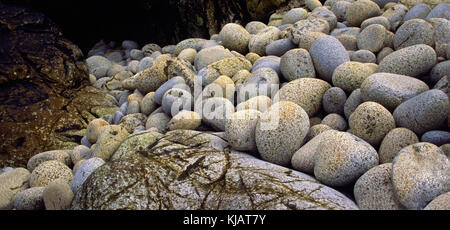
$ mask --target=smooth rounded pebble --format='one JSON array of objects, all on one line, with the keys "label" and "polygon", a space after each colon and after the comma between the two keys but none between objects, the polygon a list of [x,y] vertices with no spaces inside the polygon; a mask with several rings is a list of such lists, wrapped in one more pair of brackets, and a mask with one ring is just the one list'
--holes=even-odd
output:
[{"label": "smooth rounded pebble", "polygon": [[318,148],[322,141],[327,140],[322,137],[328,137],[328,133],[331,128],[327,129],[325,125],[316,125],[311,128],[309,133],[311,133],[311,129],[315,127],[324,126],[318,129],[322,130],[322,132],[318,134],[305,143],[300,149],[296,151],[292,157],[291,162],[292,167],[298,171],[314,175],[315,156]]},{"label": "smooth rounded pebble", "polygon": [[301,146],[309,130],[310,126],[308,115],[303,108],[294,103],[286,101],[281,101],[271,106],[266,112],[262,113],[261,117],[257,125],[255,135],[257,148],[262,158],[267,161],[280,165],[288,166],[294,154]]},{"label": "smooth rounded pebble", "polygon": [[436,145],[439,146],[450,143],[450,132],[437,130],[433,130],[425,133],[422,135],[421,140],[423,142],[428,142]]},{"label": "smooth rounded pebble", "polygon": [[300,20],[306,19],[308,15],[308,13],[305,9],[301,8],[294,8],[290,10],[285,14],[284,14],[282,22],[283,26],[285,24],[293,24]]},{"label": "smooth rounded pebble", "polygon": [[[305,35],[309,32],[319,32],[324,34],[328,34],[330,31],[330,27],[327,21],[321,18],[320,18],[313,17],[302,20],[301,20],[295,23],[290,27],[290,31],[288,34],[288,38],[292,40],[293,43],[301,45],[301,43],[304,43],[304,35]],[[319,36],[315,36],[316,38]],[[304,47],[299,47],[302,48]]]},{"label": "smooth rounded pebble", "polygon": [[82,186],[83,184],[90,175],[98,168],[102,166],[105,162],[103,159],[94,157],[90,159],[83,163],[77,171],[74,177],[73,176],[73,181],[71,184],[71,190],[72,190],[74,194],[76,194]]},{"label": "smooth rounded pebble", "polygon": [[146,123],[146,129],[148,130],[151,128],[157,128],[158,132],[163,133],[165,133],[169,128],[169,123],[171,119],[167,114],[163,112],[159,112],[149,116]]},{"label": "smooth rounded pebble", "polygon": [[314,173],[316,179],[325,184],[331,186],[346,186],[356,181],[359,177],[372,168],[378,165],[378,155],[375,149],[369,144],[358,137],[346,132],[341,132],[332,130],[323,133],[323,140],[317,148],[315,156]]},{"label": "smooth rounded pebble", "polygon": [[234,50],[242,54],[243,54],[247,53],[249,42],[251,38],[250,34],[245,28],[238,24],[232,23],[227,23],[222,29],[219,34],[220,37],[223,45],[231,50]]},{"label": "smooth rounded pebble", "polygon": [[309,53],[307,50],[298,48],[300,49],[293,49],[287,52],[281,57],[280,66],[283,77],[288,81],[292,81],[301,78],[315,78],[316,76],[313,62]]},{"label": "smooth rounded pebble", "polygon": [[248,46],[249,51],[257,54],[261,56],[265,56],[266,54],[266,49],[268,45],[274,41],[278,40],[280,38],[281,32],[278,28],[272,26],[268,26],[268,27],[262,30],[257,34],[252,36],[249,41]]},{"label": "smooth rounded pebble", "polygon": [[58,161],[47,161],[42,163],[36,168],[35,168],[31,174],[29,184],[30,182],[30,187],[46,187],[49,183],[58,179],[62,179],[68,184],[72,184],[73,177],[72,170],[64,164]]},{"label": "smooth rounded pebble", "polygon": [[363,63],[376,63],[377,57],[376,59],[376,55],[372,52],[368,50],[357,50],[351,54],[351,61]]},{"label": "smooth rounded pebble", "polygon": [[412,19],[407,21],[402,25],[398,28],[395,34],[393,42],[394,47],[396,50],[404,48],[410,46],[418,44],[425,44],[430,46],[434,46],[433,27],[431,24],[426,21],[422,19]]},{"label": "smooth rounded pebble", "polygon": [[372,1],[366,0],[359,0],[354,2],[353,2],[351,6],[347,9],[345,17],[346,21],[352,26],[360,26],[361,23],[365,20],[372,17],[379,16],[380,14],[380,8],[377,4]]},{"label": "smooth rounded pebble", "polygon": [[393,166],[392,179],[396,195],[399,200],[406,208],[415,210],[422,209],[431,201],[438,196],[447,192],[450,190],[450,161],[444,154],[440,148],[430,143],[417,143],[404,148],[397,155],[393,162]]},{"label": "smooth rounded pebble", "polygon": [[357,108],[352,114],[349,119],[350,132],[355,135],[363,139],[371,145],[376,146],[381,143],[386,134],[390,131],[395,128],[395,122],[394,118],[390,112],[380,104],[373,102],[365,102],[357,107]]},{"label": "smooth rounded pebble", "polygon": [[47,186],[43,192],[43,199],[45,206],[46,210],[67,210],[70,208],[74,195],[69,185],[58,180],[52,182],[48,185]]},{"label": "smooth rounded pebble", "polygon": [[295,103],[303,108],[309,116],[314,116],[318,112],[322,105],[322,101],[324,93],[332,86],[328,83],[320,79],[312,78],[301,78],[290,82],[282,87],[278,92],[276,96],[281,101],[290,101]]},{"label": "smooth rounded pebble", "polygon": [[264,112],[271,106],[272,102],[271,98],[270,98],[266,96],[257,96],[255,97],[249,99],[249,100],[239,103],[236,107],[236,111],[247,110],[257,110],[261,112]]},{"label": "smooth rounded pebble", "polygon": [[353,3],[346,1],[337,1],[332,5],[331,10],[335,15],[336,16],[338,21],[343,22],[341,21],[345,21],[345,16],[348,9],[351,5]]},{"label": "smooth rounded pebble", "polygon": [[333,73],[336,68],[343,63],[350,61],[350,59],[344,46],[336,38],[331,36],[326,35],[318,38],[314,42],[310,49],[310,54],[312,58],[315,67],[320,77],[329,82],[331,82]]},{"label": "smooth rounded pebble", "polygon": [[155,92],[151,92],[146,95],[145,96],[140,103],[140,112],[146,115],[148,115],[152,113],[157,107],[157,104],[155,98]]},{"label": "smooth rounded pebble", "polygon": [[365,79],[361,86],[361,96],[364,101],[371,101],[376,102],[382,105],[388,109],[393,110],[402,103],[430,89],[429,87],[422,81],[412,77],[402,75],[387,73],[377,73],[372,75]]},{"label": "smooth rounded pebble", "polygon": [[327,8],[325,7],[317,7],[307,16],[310,18],[320,18],[326,20],[328,23],[331,31],[332,30],[336,27],[337,22],[337,18],[334,13]]},{"label": "smooth rounded pebble", "polygon": [[15,199],[14,200],[14,209],[17,210],[42,210],[46,207],[44,205],[43,194],[45,187],[34,187],[25,190],[16,195]]},{"label": "smooth rounded pebble", "polygon": [[420,3],[411,8],[403,18],[403,22],[405,22],[412,19],[425,19],[430,12],[431,10],[430,6],[424,3]]},{"label": "smooth rounded pebble", "polygon": [[205,48],[199,51],[197,55],[196,54],[194,62],[197,70],[200,70],[217,61],[219,61],[226,58],[230,58],[234,55],[227,49],[221,46],[212,46],[214,47]]},{"label": "smooth rounded pebble", "polygon": [[252,21],[246,24],[245,28],[251,35],[259,33],[259,32],[267,27],[267,25],[261,22],[257,21]]},{"label": "smooth rounded pebble", "polygon": [[450,20],[450,12],[449,14],[450,8],[450,3],[446,2],[444,2],[434,7],[431,11],[427,16],[426,18],[428,19],[433,18],[444,18],[448,20]]},{"label": "smooth rounded pebble", "polygon": [[178,76],[170,79],[157,89],[154,93],[154,98],[155,102],[161,105],[163,97],[167,91],[173,88],[179,88],[187,90],[187,86],[185,81],[183,77]]},{"label": "smooth rounded pebble", "polygon": [[179,59],[184,60],[192,64],[194,63],[196,55],[197,55],[197,51],[195,49],[189,48],[188,49],[184,49],[178,56]]},{"label": "smooth rounded pebble", "polygon": [[196,107],[196,112],[202,116],[202,122],[211,127],[215,130],[220,132],[225,131],[226,125],[227,120],[234,114],[235,108],[233,104],[227,99],[219,97],[215,97],[204,100],[200,111],[197,111]]},{"label": "smooth rounded pebble", "polygon": [[395,128],[388,133],[384,138],[380,146],[379,151],[380,164],[387,163],[391,163],[394,159],[400,150],[408,146],[419,142],[419,139],[415,133],[408,129],[404,128]]},{"label": "smooth rounded pebble", "polygon": [[374,17],[364,20],[361,25],[361,30],[363,30],[369,26],[375,24],[381,25],[387,30],[391,29],[390,28],[390,24],[387,18],[382,16],[376,16],[378,17]]},{"label": "smooth rounded pebble", "polygon": [[251,71],[252,73],[257,70],[261,68],[270,68],[276,71],[278,75],[281,75],[282,73],[280,67],[281,58],[276,56],[264,56],[255,61],[251,69]]},{"label": "smooth rounded pebble", "polygon": [[338,66],[335,70],[332,77],[332,81],[333,85],[340,88],[346,92],[350,93],[357,89],[361,87],[361,85],[366,79],[368,77],[376,72],[367,65],[363,63],[351,61],[350,62],[346,62]]},{"label": "smooth rounded pebble", "polygon": [[111,125],[105,127],[102,132],[97,142],[93,151],[92,156],[95,157],[101,158],[108,161],[120,145],[127,137],[129,133],[126,128],[119,125]]},{"label": "smooth rounded pebble", "polygon": [[439,63],[433,67],[429,75],[429,80],[433,85],[435,84],[445,76],[450,77],[450,60],[448,60]]},{"label": "smooth rounded pebble", "polygon": [[448,192],[446,193],[441,195],[432,200],[424,209],[425,210],[450,210],[450,192]]},{"label": "smooth rounded pebble", "polygon": [[277,92],[279,85],[280,80],[278,75],[274,69],[268,68],[261,68],[252,72],[252,73],[244,82],[243,86],[238,93],[237,98],[238,96],[238,101],[242,101],[250,99],[257,96],[266,96],[271,97]]},{"label": "smooth rounded pebble", "polygon": [[444,122],[448,116],[449,104],[448,96],[443,92],[441,90],[433,89],[420,94],[402,103],[395,109],[393,113],[397,126],[407,128],[413,131],[417,134],[420,135],[428,131],[438,129]]},{"label": "smooth rounded pebble", "polygon": [[387,56],[393,52],[395,51],[392,48],[388,47],[384,47],[383,49],[379,51],[376,57],[377,58],[376,63],[378,64]]},{"label": "smooth rounded pebble", "polygon": [[73,151],[59,150],[53,150],[55,151],[50,151],[44,152],[37,154],[30,158],[27,164],[27,169],[31,172],[38,166],[43,162],[47,161],[54,160],[58,161],[70,167],[73,163],[69,153]]},{"label": "smooth rounded pebble", "polygon": [[416,77],[422,74],[426,73],[435,65],[437,57],[436,58],[436,53],[433,48],[427,45],[423,44],[409,46],[408,47],[398,50],[386,56],[380,63],[377,72],[382,72],[391,73]]},{"label": "smooth rounded pebble", "polygon": [[357,180],[354,187],[354,191],[355,199],[360,209],[365,210],[401,210],[405,209],[400,203],[395,196],[394,190],[391,177],[392,173],[392,163],[388,163],[377,166],[373,168],[368,171]]},{"label": "smooth rounded pebble", "polygon": [[95,119],[91,121],[88,126],[86,131],[86,135],[90,143],[96,143],[99,136],[105,126],[109,125],[110,124],[102,119]]},{"label": "smooth rounded pebble", "polygon": [[313,125],[310,118],[310,123],[311,127],[308,132],[307,136],[305,138],[305,143],[307,143],[314,138],[320,134],[324,132],[332,129],[331,127],[325,124],[321,124],[321,123]]},{"label": "smooth rounded pebble", "polygon": [[73,164],[74,165],[83,159],[88,159],[90,158],[92,153],[91,152],[89,148],[83,145],[79,145],[72,150],[74,151],[71,151],[70,156],[71,159]]},{"label": "smooth rounded pebble", "polygon": [[391,26],[391,30],[394,31],[395,31],[402,22],[403,17],[405,16],[408,11],[408,9],[405,5],[401,4],[393,4],[393,6],[391,7],[387,7],[385,11],[383,12],[382,16],[386,17],[389,21]]},{"label": "smooth rounded pebble", "polygon": [[347,121],[341,115],[334,113],[330,113],[332,114],[329,114],[325,117],[323,119],[321,123],[321,124],[326,125],[334,130],[343,131],[347,130]]},{"label": "smooth rounded pebble", "polygon": [[199,114],[195,112],[191,111],[183,110],[176,115],[170,120],[169,125],[169,129],[170,131],[177,130],[194,130],[198,128],[201,124],[201,118]]},{"label": "smooth rounded pebble", "polygon": [[358,49],[363,50],[368,50],[374,53],[377,52],[383,48],[385,37],[386,32],[384,31],[386,30],[384,26],[378,24],[368,25],[365,29],[363,29],[359,35],[358,34],[357,41]]},{"label": "smooth rounded pebble", "polygon": [[163,97],[162,103],[162,107],[165,112],[170,116],[174,116],[183,110],[191,110],[193,106],[193,102],[194,100],[191,94],[187,91],[183,89],[173,88],[172,88],[165,93]]},{"label": "smooth rounded pebble", "polygon": [[292,49],[297,48],[297,44],[296,46],[290,39],[286,38],[285,39],[281,39],[273,42],[269,44],[266,48],[266,54],[269,55],[277,56],[281,57],[282,56],[287,52]]},{"label": "smooth rounded pebble", "polygon": [[345,93],[341,88],[337,87],[333,87],[329,89],[328,89],[323,96],[323,107],[326,113],[335,113],[343,115],[344,113],[344,106],[347,100],[347,97]]},{"label": "smooth rounded pebble", "polygon": [[227,120],[225,127],[225,133],[228,143],[231,145],[232,149],[240,151],[257,152],[257,149],[255,137],[255,133],[257,124],[261,116],[261,112],[254,110],[242,110],[233,114],[230,119]]}]

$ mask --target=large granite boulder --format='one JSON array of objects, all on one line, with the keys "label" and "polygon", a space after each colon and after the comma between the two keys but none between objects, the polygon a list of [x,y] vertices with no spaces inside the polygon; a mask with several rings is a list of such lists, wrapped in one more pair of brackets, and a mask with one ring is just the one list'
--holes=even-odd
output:
[{"label": "large granite boulder", "polygon": [[7,6],[0,3],[0,124],[2,131],[0,135],[0,167],[9,166],[26,166],[27,161],[35,154],[49,150],[74,148],[78,144],[84,134],[87,123],[105,108],[112,107],[117,103],[114,98],[109,97],[104,93],[89,86],[89,80],[87,68],[82,53],[78,47],[63,37],[61,31],[47,18],[41,13],[23,8]]},{"label": "large granite boulder", "polygon": [[179,130],[167,133],[164,137],[144,148],[141,146],[137,152],[128,157],[110,162],[97,169],[86,181],[73,200],[71,209],[76,210],[95,209],[93,210],[142,209],[196,210],[201,209],[250,209],[254,210],[291,209],[359,209],[354,202],[342,194],[333,189],[321,184],[311,176],[260,160],[248,154],[229,150],[227,142],[221,139],[221,134],[211,134],[194,131]]}]

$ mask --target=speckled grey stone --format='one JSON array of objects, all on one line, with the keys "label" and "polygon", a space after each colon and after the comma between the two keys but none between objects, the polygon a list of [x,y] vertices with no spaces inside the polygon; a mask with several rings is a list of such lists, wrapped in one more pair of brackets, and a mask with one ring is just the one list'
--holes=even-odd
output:
[{"label": "speckled grey stone", "polygon": [[349,8],[352,3],[351,3],[347,1],[337,1],[332,5],[331,10],[335,15],[337,18],[337,20],[341,22],[345,20],[345,17],[347,9]]},{"label": "speckled grey stone", "polygon": [[40,164],[46,161],[55,160],[60,162],[68,166],[72,166],[73,164],[72,160],[70,156],[70,155],[72,151],[62,150],[52,150],[54,151],[49,151],[40,153],[35,155],[29,159],[27,165],[27,169],[31,172]]},{"label": "speckled grey stone", "polygon": [[162,107],[165,112],[170,116],[174,116],[179,112],[183,110],[192,110],[194,100],[190,92],[189,92],[185,90],[176,88],[171,88],[173,89],[170,89],[164,94],[162,102]]},{"label": "speckled grey stone", "polygon": [[366,78],[373,74],[375,72],[369,66],[363,63],[351,61],[350,62],[346,62],[338,66],[335,70],[333,74],[332,81],[334,86],[338,87],[344,90],[345,92],[350,93],[359,88]]},{"label": "speckled grey stone", "polygon": [[444,154],[440,148],[430,143],[418,143],[402,149],[393,161],[393,166],[392,179],[396,196],[403,205],[409,209],[422,209],[431,201],[438,196],[447,192],[450,190],[450,161]]},{"label": "speckled grey stone", "polygon": [[294,103],[286,101],[281,101],[271,106],[266,112],[262,113],[261,117],[257,124],[255,133],[257,149],[263,159],[270,162],[280,165],[288,165],[290,162],[294,153],[301,147],[310,127],[308,115],[302,107]]},{"label": "speckled grey stone", "polygon": [[248,47],[250,52],[253,52],[261,56],[265,56],[266,54],[266,49],[268,45],[274,41],[278,40],[280,38],[281,32],[278,28],[271,26],[268,27],[262,30],[257,34],[252,36],[249,42]]},{"label": "speckled grey stone", "polygon": [[344,34],[337,37],[338,39],[342,44],[345,48],[346,50],[350,51],[354,51],[358,50],[357,43],[357,38],[356,36]]},{"label": "speckled grey stone", "polygon": [[370,169],[378,165],[378,155],[375,149],[369,144],[360,138],[349,133],[332,130],[323,133],[322,141],[318,146],[315,154],[314,173],[315,177],[324,184],[332,186],[345,186],[354,182],[362,175]]},{"label": "speckled grey stone", "polygon": [[169,125],[169,131],[178,130],[182,129],[183,130],[194,130],[198,128],[201,124],[201,118],[199,114],[195,112],[191,111],[183,110],[176,115],[170,120]]},{"label": "speckled grey stone", "polygon": [[347,100],[347,97],[345,93],[341,88],[337,87],[333,87],[333,88],[328,89],[323,96],[323,107],[326,113],[335,113],[343,115],[344,113],[344,106]]},{"label": "speckled grey stone", "polygon": [[130,114],[125,116],[120,120],[119,125],[127,130],[128,133],[133,133],[137,127],[145,125],[146,119],[147,121],[147,116],[141,113],[137,113],[133,114]]},{"label": "speckled grey stone", "polygon": [[114,153],[120,145],[126,138],[129,134],[125,128],[121,126],[117,125],[111,125],[105,127],[100,135],[92,154],[95,157],[101,158],[107,161]]},{"label": "speckled grey stone", "polygon": [[16,195],[14,201],[14,209],[17,210],[44,210],[45,208],[43,197],[43,194],[45,187],[34,187],[25,190]]},{"label": "speckled grey stone", "polygon": [[391,48],[389,47],[385,47],[380,51],[379,51],[377,55],[377,59],[376,63],[379,64],[385,57],[394,52],[395,51]]},{"label": "speckled grey stone", "polygon": [[240,151],[257,152],[257,148],[256,144],[255,135],[256,127],[261,115],[261,112],[254,110],[242,110],[233,114],[227,121],[225,127],[226,138],[232,149]]},{"label": "speckled grey stone", "polygon": [[336,26],[337,22],[337,18],[334,13],[325,7],[316,7],[309,15],[308,13],[308,18],[321,18],[327,21],[329,25],[330,29],[330,31],[334,29]]},{"label": "speckled grey stone", "polygon": [[446,55],[446,49],[449,42],[450,44],[450,20],[442,18],[433,18],[426,20],[429,22],[433,25],[434,32],[435,48],[436,52],[439,57],[445,57]]},{"label": "speckled grey stone", "polygon": [[377,52],[383,48],[385,37],[385,27],[379,24],[372,24],[363,29],[357,38],[357,44],[359,49],[362,50],[368,50],[374,53]]},{"label": "speckled grey stone", "polygon": [[308,13],[305,9],[301,8],[294,8],[290,10],[285,14],[284,14],[282,22],[283,26],[285,24],[293,24],[300,20],[306,19],[307,15],[308,17]]},{"label": "speckled grey stone", "polygon": [[395,31],[402,22],[403,17],[405,16],[408,11],[408,9],[405,5],[401,4],[395,4],[395,5],[386,10],[382,15],[382,16],[386,17],[389,21],[391,26],[391,30],[394,31]]},{"label": "speckled grey stone", "polygon": [[285,54],[281,57],[280,66],[283,77],[288,81],[295,80],[301,78],[315,78],[315,71],[313,62],[310,55],[308,51],[304,49],[292,49]]},{"label": "speckled grey stone", "polygon": [[380,15],[380,7],[372,1],[366,0],[359,0],[354,2],[353,2],[351,6],[347,9],[345,18],[348,23],[352,26],[360,26],[361,23],[368,18],[374,17]]},{"label": "speckled grey stone", "polygon": [[326,35],[316,39],[310,49],[310,54],[314,63],[314,65],[321,78],[331,83],[333,73],[336,68],[341,64],[345,62],[350,61],[350,59],[344,46],[335,38],[331,36]]},{"label": "speckled grey stone", "polygon": [[[182,41],[177,44],[174,49],[173,52],[174,55],[177,56],[181,53],[181,51],[188,48],[192,48],[198,51],[203,47],[203,45],[207,40],[200,38],[190,38]],[[164,53],[164,50],[163,51]]]},{"label": "speckled grey stone", "polygon": [[340,115],[335,113],[330,113],[332,114],[329,114],[325,117],[323,119],[321,123],[321,124],[326,125],[334,130],[343,131],[347,130],[348,125],[346,119]]},{"label": "speckled grey stone", "polygon": [[86,60],[87,66],[89,70],[89,73],[94,75],[97,79],[99,79],[106,76],[108,71],[110,68],[112,64],[109,60],[102,56],[92,56],[87,59]]},{"label": "speckled grey stone", "polygon": [[[310,125],[311,127],[309,131],[308,132],[307,136],[305,138],[305,143],[307,143],[314,138],[324,132],[332,129],[332,128],[325,124],[320,124],[322,123],[317,124],[313,124],[310,118]],[[314,163],[313,161],[312,164]],[[322,122],[321,120],[320,122]]]},{"label": "speckled grey stone", "polygon": [[450,132],[443,131],[437,130],[432,130],[434,131],[429,131],[423,134],[421,138],[421,141],[424,142],[428,142],[436,145],[439,146],[450,143]]},{"label": "speckled grey stone", "polygon": [[72,190],[75,195],[88,177],[98,168],[104,164],[106,162],[102,159],[94,157],[86,161],[83,164],[77,171],[75,175],[71,184],[71,190]]},{"label": "speckled grey stone", "polygon": [[261,57],[255,61],[251,69],[251,72],[253,72],[261,68],[270,68],[276,71],[278,75],[281,75],[282,74],[280,66],[281,58],[276,56],[263,56],[265,57]]},{"label": "speckled grey stone", "polygon": [[323,137],[327,137],[327,134],[323,134],[328,132],[332,129],[324,125],[316,125],[310,128],[310,133],[312,128],[317,127],[321,127],[322,132],[318,134],[303,145],[300,149],[296,151],[292,157],[291,162],[292,167],[297,170],[306,173],[313,175],[314,173],[314,167],[315,157],[317,150],[318,146],[320,145],[323,140],[326,141],[326,139],[324,140]]},{"label": "speckled grey stone", "polygon": [[377,57],[376,59],[376,55],[372,52],[368,50],[360,50],[353,52],[353,54],[351,56],[351,61],[365,63],[376,63]]},{"label": "speckled grey stone", "polygon": [[285,85],[279,90],[278,95],[280,101],[290,101],[295,103],[303,108],[309,116],[314,116],[318,112],[322,105],[322,100],[324,93],[332,86],[328,83],[320,79],[312,78],[301,78],[296,80],[292,81]]},{"label": "speckled grey stone", "polygon": [[391,29],[390,28],[390,24],[386,17],[380,16],[376,16],[378,17],[369,18],[362,22],[361,26],[361,30],[363,30],[369,26],[375,24],[381,25],[387,30]]},{"label": "speckled grey stone", "polygon": [[58,179],[63,179],[67,183],[71,185],[73,178],[72,170],[66,165],[58,161],[51,160],[53,161],[46,161],[42,163],[32,171],[29,182],[30,187],[46,187],[49,183]]},{"label": "speckled grey stone", "polygon": [[424,3],[420,3],[411,8],[403,18],[403,22],[405,22],[412,19],[418,19],[416,18],[424,19],[427,17],[431,10],[431,9],[428,5]]},{"label": "speckled grey stone", "polygon": [[446,76],[450,77],[450,60],[448,60],[439,63],[433,67],[430,73],[429,79],[432,84],[436,84],[442,77]]},{"label": "speckled grey stone", "polygon": [[43,201],[45,205],[46,210],[68,210],[70,207],[74,195],[69,185],[60,180],[57,180],[50,183],[50,184],[46,186],[43,192]]},{"label": "speckled grey stone", "polygon": [[382,105],[388,109],[393,110],[402,103],[430,89],[427,84],[418,79],[407,76],[395,74],[385,73],[377,73],[372,75],[365,79],[361,86],[361,94],[363,101],[371,101],[376,102]]},{"label": "speckled grey stone", "polygon": [[434,43],[433,28],[431,24],[426,21],[422,19],[412,19],[407,21],[402,25],[398,28],[395,34],[393,43],[396,50],[404,48],[410,46],[418,44],[425,44],[433,47]]},{"label": "speckled grey stone", "polygon": [[267,27],[267,25],[259,21],[252,21],[246,24],[245,28],[251,35],[256,34]]},{"label": "speckled grey stone", "polygon": [[141,59],[138,65],[136,70],[137,72],[141,72],[145,70],[146,69],[151,67],[153,63],[153,59],[150,57],[146,57],[142,59]]},{"label": "speckled grey stone", "polygon": [[186,48],[188,49],[184,49],[178,56],[178,58],[185,61],[191,63],[189,64],[194,64],[195,59],[197,54],[197,51],[195,49],[191,48]]},{"label": "speckled grey stone", "polygon": [[219,97],[215,97],[204,100],[200,111],[196,106],[195,111],[202,116],[202,122],[210,126],[217,131],[225,131],[226,123],[229,118],[234,114],[235,110],[234,105],[227,99]]},{"label": "speckled grey stone", "polygon": [[444,2],[434,7],[431,11],[427,16],[426,18],[428,19],[433,18],[444,18],[448,20],[450,20],[450,3],[446,2]]},{"label": "speckled grey stone", "polygon": [[446,193],[441,195],[432,200],[424,209],[425,210],[450,210],[450,192],[448,192]]},{"label": "speckled grey stone", "polygon": [[233,57],[232,53],[227,49],[221,46],[214,46],[212,47],[206,48],[199,51],[197,55],[195,57],[195,61],[194,61],[196,69],[200,70],[217,61],[219,61],[226,58],[230,58]]},{"label": "speckled grey stone", "polygon": [[380,146],[379,151],[380,163],[391,163],[394,159],[399,151],[405,147],[419,142],[419,139],[415,133],[408,129],[404,128],[395,128],[388,133],[383,140]]},{"label": "speckled grey stone", "polygon": [[239,102],[242,100],[238,100],[238,102],[239,104],[236,107],[236,111],[247,110],[251,109],[253,110],[257,110],[261,112],[264,112],[271,106],[272,102],[271,98],[270,98],[266,96],[257,96],[242,102],[240,103]]},{"label": "speckled grey stone", "polygon": [[287,39],[281,39],[273,42],[268,45],[266,49],[266,54],[269,55],[277,56],[281,57],[282,56],[287,52],[297,47],[290,39],[286,38]]},{"label": "speckled grey stone", "polygon": [[370,144],[374,146],[379,145],[385,136],[388,132],[395,128],[395,122],[394,118],[390,112],[385,108],[381,105],[375,102],[365,102],[357,107],[357,109],[353,112],[349,118],[349,122],[350,132],[355,135],[363,139]]},{"label": "speckled grey stone", "polygon": [[440,90],[434,89],[418,95],[399,105],[393,113],[396,123],[400,127],[404,127],[409,129],[420,135],[428,131],[438,129],[444,122],[448,115],[449,104],[449,100],[446,94]]},{"label": "speckled grey stone", "polygon": [[365,210],[403,210],[405,209],[400,203],[395,196],[394,190],[391,177],[392,173],[392,163],[388,163],[377,166],[373,168],[368,171],[357,180],[354,187],[354,191],[355,199],[360,209]]},{"label": "speckled grey stone", "polygon": [[160,133],[164,133],[168,130],[169,122],[171,118],[165,113],[164,112],[160,112],[149,116],[146,123],[146,129],[148,130],[151,128],[157,128],[157,129]]},{"label": "speckled grey stone", "polygon": [[302,20],[301,20],[292,25],[288,34],[289,39],[291,39],[293,43],[298,44],[300,44],[301,40],[302,40],[302,36],[309,32],[321,32],[327,35],[330,31],[330,27],[327,21],[323,19],[314,17],[306,19]]},{"label": "speckled grey stone", "polygon": [[418,44],[401,49],[394,52],[385,57],[380,63],[377,72],[383,72],[392,73],[416,77],[422,74],[426,73],[435,65],[437,57],[436,58],[436,53],[433,48],[427,45],[423,44]]},{"label": "speckled grey stone", "polygon": [[127,109],[126,113],[127,115],[132,114],[140,113],[140,105],[138,101],[131,101],[129,102],[128,103]]},{"label": "speckled grey stone", "polygon": [[238,93],[237,97],[239,101],[245,101],[253,97],[260,96],[266,96],[270,97],[274,96],[277,92],[279,85],[280,80],[278,75],[273,69],[269,68],[261,68],[252,72],[252,74],[244,81],[243,85]]},{"label": "speckled grey stone", "polygon": [[308,9],[312,11],[317,8],[320,7],[322,7],[322,3],[318,0],[305,0],[305,4]]},{"label": "speckled grey stone", "polygon": [[231,50],[234,50],[242,54],[246,54],[248,50],[248,46],[251,36],[250,34],[245,28],[238,24],[234,23],[227,23],[222,29],[219,34],[220,38],[222,42],[223,46]]},{"label": "speckled grey stone", "polygon": [[373,2],[375,2],[380,8],[384,8],[386,4],[391,3],[396,3],[399,1],[397,0],[373,0]]}]

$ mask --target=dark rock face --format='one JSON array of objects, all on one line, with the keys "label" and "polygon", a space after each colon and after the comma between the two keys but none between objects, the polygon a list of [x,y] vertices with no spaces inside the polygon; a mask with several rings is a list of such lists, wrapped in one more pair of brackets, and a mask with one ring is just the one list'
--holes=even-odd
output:
[{"label": "dark rock face", "polygon": [[83,55],[78,47],[63,37],[59,29],[47,18],[41,13],[23,8],[5,6],[0,3],[0,125],[1,129],[0,140],[0,167],[7,166],[25,166],[28,159],[35,154],[43,151],[74,146],[83,135],[79,132],[86,127],[88,120],[92,118],[91,109],[104,106],[113,106],[114,102],[104,93],[88,86],[88,74]]},{"label": "dark rock face", "polygon": [[156,210],[225,210],[229,209],[262,210],[285,209],[358,209],[355,203],[337,191],[321,184],[313,178],[305,174],[262,161],[248,154],[227,150],[227,143],[215,135],[194,131],[180,130],[167,133],[164,137],[146,147],[133,150],[130,144],[130,152],[136,152],[130,156],[105,164],[91,174],[75,197],[72,203],[72,209],[77,210],[115,210],[122,209],[143,210],[147,209]]},{"label": "dark rock face", "polygon": [[230,22],[235,22],[245,24],[252,20],[261,20],[267,23],[269,16],[281,5],[287,5],[288,0],[161,0],[136,0],[120,1],[98,0],[94,1],[82,0],[50,1],[46,0],[2,0],[5,2],[22,5],[36,9],[42,12],[60,26],[66,37],[82,48],[85,53],[97,42],[102,39],[111,40],[118,42],[129,39],[139,42],[141,46],[150,43],[155,43],[161,46],[175,44],[185,39],[194,37],[203,38],[208,38],[213,34],[218,34],[223,25]]}]

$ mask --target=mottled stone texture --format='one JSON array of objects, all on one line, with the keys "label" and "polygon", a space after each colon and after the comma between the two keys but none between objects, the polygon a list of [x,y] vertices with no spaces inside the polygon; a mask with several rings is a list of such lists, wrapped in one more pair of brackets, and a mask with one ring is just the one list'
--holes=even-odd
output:
[{"label": "mottled stone texture", "polygon": [[76,146],[79,142],[83,135],[81,130],[85,129],[89,120],[96,115],[91,113],[95,108],[113,106],[115,100],[107,99],[106,94],[88,86],[89,82],[88,74],[82,53],[77,46],[65,39],[59,29],[47,18],[41,13],[27,9],[7,6],[0,4],[0,126],[2,131],[0,135],[0,166],[26,166],[27,160],[35,154],[41,152],[54,149],[62,149]]},{"label": "mottled stone texture", "polygon": [[174,131],[168,133],[161,140],[141,150],[139,154],[105,164],[92,174],[87,180],[72,202],[72,209],[166,209],[173,210],[220,209],[357,209],[355,203],[340,193],[321,184],[308,175],[293,171],[289,169],[265,162],[243,153],[232,151],[222,145],[210,144],[218,137],[211,134],[189,131]]}]

